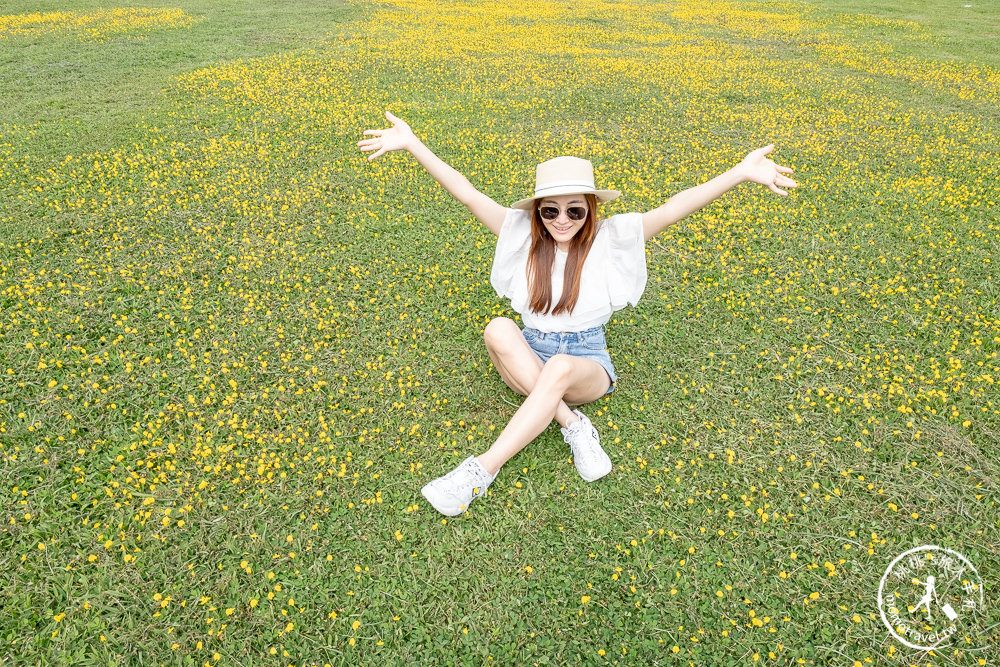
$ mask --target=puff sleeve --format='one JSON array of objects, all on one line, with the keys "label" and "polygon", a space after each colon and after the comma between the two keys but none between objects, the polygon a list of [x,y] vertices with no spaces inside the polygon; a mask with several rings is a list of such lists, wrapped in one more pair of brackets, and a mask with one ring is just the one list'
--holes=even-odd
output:
[{"label": "puff sleeve", "polygon": [[490,279],[491,284],[499,296],[509,298],[515,311],[521,312],[528,300],[526,268],[530,245],[531,221],[529,212],[516,209],[509,209],[499,234]]},{"label": "puff sleeve", "polygon": [[612,309],[616,311],[624,308],[627,304],[636,305],[644,290],[647,279],[646,257],[641,213],[628,213],[614,216],[605,221],[604,226],[608,268],[607,283]]}]

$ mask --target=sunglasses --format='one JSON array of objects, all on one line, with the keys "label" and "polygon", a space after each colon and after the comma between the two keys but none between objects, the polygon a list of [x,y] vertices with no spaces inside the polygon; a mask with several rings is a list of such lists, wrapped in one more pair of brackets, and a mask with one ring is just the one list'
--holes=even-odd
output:
[{"label": "sunglasses", "polygon": [[[579,221],[584,219],[587,215],[588,209],[582,206],[571,206],[566,209],[566,214],[569,219],[573,221]],[[559,207],[549,206],[540,206],[539,211],[540,217],[546,221],[554,221],[559,217],[560,211]]]}]

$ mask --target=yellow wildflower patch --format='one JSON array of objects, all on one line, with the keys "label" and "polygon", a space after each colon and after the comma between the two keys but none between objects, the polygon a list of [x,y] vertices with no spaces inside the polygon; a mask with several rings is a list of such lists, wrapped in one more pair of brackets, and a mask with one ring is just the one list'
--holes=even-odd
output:
[{"label": "yellow wildflower patch", "polygon": [[103,41],[108,38],[119,36],[139,36],[154,30],[189,27],[197,21],[181,9],[171,8],[114,8],[84,12],[72,11],[42,12],[12,15],[0,15],[0,39],[48,36],[74,36],[85,41]]},{"label": "yellow wildflower patch", "polygon": [[[864,37],[876,27],[918,46],[934,39],[915,22],[822,14],[810,3],[604,1],[508,3],[396,0],[374,6],[364,22],[301,49],[179,73],[165,85],[162,113],[138,126],[127,144],[38,159],[36,126],[0,126],[0,339],[0,457],[5,467],[1,523],[15,577],[47,608],[11,636],[94,636],[117,651],[132,645],[237,663],[272,654],[305,665],[321,646],[339,661],[391,662],[398,655],[471,656],[476,663],[533,662],[574,638],[572,655],[622,653],[637,664],[661,661],[665,650],[704,663],[751,655],[789,662],[815,627],[853,634],[853,651],[877,664],[885,643],[862,624],[873,578],[899,545],[995,515],[995,485],[979,443],[999,431],[1000,329],[993,264],[1000,235],[996,120],[982,109],[997,100],[996,73],[983,63],[908,59]],[[419,494],[422,483],[493,441],[515,409],[480,341],[486,322],[511,311],[487,283],[496,240],[403,154],[367,163],[354,144],[390,108],[487,194],[505,205],[528,194],[537,161],[563,153],[591,158],[602,186],[625,192],[606,212],[643,211],[725,169],[754,147],[774,140],[802,187],[782,201],[745,186],[647,243],[648,284],[642,302],[609,322],[610,348],[623,379],[614,393],[586,407],[617,467],[607,484],[580,485],[554,430],[524,453],[470,516],[438,521]],[[3,33],[103,37],[192,24],[184,13],[149,9],[150,14],[39,15],[34,23],[0,18]],[[111,577],[87,591],[98,613],[67,603],[65,590]],[[55,641],[35,652],[24,663],[60,659]],[[868,525],[886,524],[884,537],[863,538]],[[966,532],[970,545],[990,531]]]}]

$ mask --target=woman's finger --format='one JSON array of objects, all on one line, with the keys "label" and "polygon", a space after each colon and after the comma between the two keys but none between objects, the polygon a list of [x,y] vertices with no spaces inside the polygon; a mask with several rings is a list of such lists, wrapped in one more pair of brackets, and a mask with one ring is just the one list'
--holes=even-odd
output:
[{"label": "woman's finger", "polygon": [[372,136],[379,137],[386,131],[384,130],[369,129],[364,131],[363,134],[368,136]]}]

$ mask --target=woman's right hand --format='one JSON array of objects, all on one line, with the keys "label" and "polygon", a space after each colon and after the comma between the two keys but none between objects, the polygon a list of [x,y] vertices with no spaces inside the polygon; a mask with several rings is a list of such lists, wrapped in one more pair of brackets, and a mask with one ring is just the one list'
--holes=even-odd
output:
[{"label": "woman's right hand", "polygon": [[399,150],[409,150],[417,139],[410,127],[406,122],[387,111],[385,115],[386,119],[392,124],[392,128],[382,129],[373,129],[365,130],[363,134],[369,137],[358,142],[358,146],[362,152],[374,152],[368,158],[369,162],[390,151]]},{"label": "woman's right hand", "polygon": [[493,234],[499,234],[507,213],[506,209],[475,188],[466,177],[445,162],[431,151],[413,132],[407,123],[387,111],[385,116],[392,126],[386,129],[371,129],[363,131],[366,138],[357,143],[362,152],[372,152],[368,159],[373,160],[390,151],[407,150],[427,172],[453,196],[470,210]]}]

